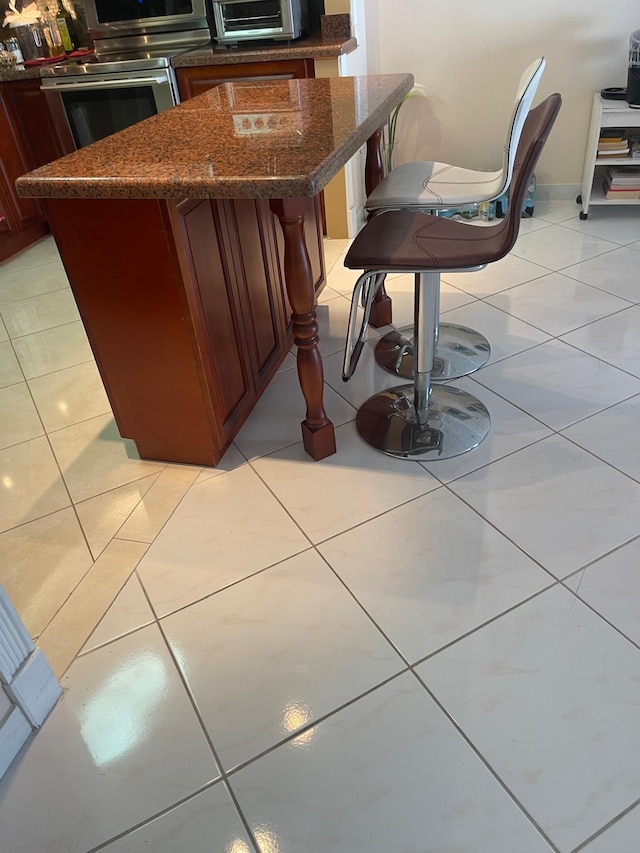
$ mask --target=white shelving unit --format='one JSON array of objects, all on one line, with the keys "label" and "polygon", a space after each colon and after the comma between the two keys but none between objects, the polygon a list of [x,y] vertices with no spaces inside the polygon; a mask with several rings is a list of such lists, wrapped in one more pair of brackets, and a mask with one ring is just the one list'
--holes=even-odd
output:
[{"label": "white shelving unit", "polygon": [[627,164],[637,166],[640,173],[640,159],[628,158],[598,158],[597,151],[601,128],[640,128],[640,110],[629,107],[626,101],[603,99],[598,91],[594,96],[592,112],[586,151],[581,189],[581,193],[577,198],[577,203],[581,205],[580,219],[587,219],[590,205],[640,205],[640,199],[608,199],[604,197],[603,183],[606,166]]}]

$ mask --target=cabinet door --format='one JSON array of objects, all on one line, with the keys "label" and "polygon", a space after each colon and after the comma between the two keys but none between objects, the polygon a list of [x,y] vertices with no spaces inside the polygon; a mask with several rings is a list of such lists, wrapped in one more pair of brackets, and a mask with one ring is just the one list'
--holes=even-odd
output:
[{"label": "cabinet door", "polygon": [[0,178],[4,199],[3,207],[6,219],[12,230],[19,232],[42,219],[40,208],[34,199],[19,197],[15,189],[15,180],[29,170],[29,165],[22,149],[22,142],[5,97],[6,86],[1,86],[0,91]]},{"label": "cabinet door", "polygon": [[282,360],[283,347],[289,347],[285,342],[288,315],[285,310],[283,281],[277,260],[274,224],[267,200],[247,200],[227,202],[227,217],[238,276],[240,305],[242,309],[244,326],[247,331],[248,351],[253,373],[255,387],[258,393],[263,386],[265,378],[270,376],[275,365]]},{"label": "cabinet door", "polygon": [[176,69],[178,85],[181,100],[187,100],[225,82],[249,80],[301,79],[315,77],[313,60],[288,60],[220,65],[202,66]]},{"label": "cabinet door", "polygon": [[75,150],[73,139],[63,116],[58,121],[54,120],[50,105],[41,89],[41,82],[39,78],[20,81],[12,81],[5,85],[5,99],[10,107],[22,141],[24,155],[30,170],[55,160]]}]

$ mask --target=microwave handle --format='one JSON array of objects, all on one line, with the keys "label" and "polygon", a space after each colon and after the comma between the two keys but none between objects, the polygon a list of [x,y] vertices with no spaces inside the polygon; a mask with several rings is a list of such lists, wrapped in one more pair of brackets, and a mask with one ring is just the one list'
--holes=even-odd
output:
[{"label": "microwave handle", "polygon": [[105,88],[114,88],[133,87],[148,84],[162,84],[166,82],[166,77],[144,77],[146,78],[131,79],[89,80],[70,83],[62,83],[58,81],[55,83],[43,84],[40,91],[51,92],[65,92],[77,90],[81,90]]}]

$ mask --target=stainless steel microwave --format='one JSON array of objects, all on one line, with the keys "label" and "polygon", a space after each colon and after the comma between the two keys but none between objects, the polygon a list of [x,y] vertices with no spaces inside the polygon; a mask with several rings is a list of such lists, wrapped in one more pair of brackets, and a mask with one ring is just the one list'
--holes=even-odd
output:
[{"label": "stainless steel microwave", "polygon": [[116,0],[84,0],[89,33],[94,38],[116,37],[123,35],[146,35],[165,32],[176,32],[182,30],[197,30],[207,26],[206,0]]},{"label": "stainless steel microwave", "polygon": [[307,0],[213,0],[212,7],[217,41],[223,43],[236,43],[242,41],[269,40],[291,40],[299,37],[306,32],[308,24]]}]

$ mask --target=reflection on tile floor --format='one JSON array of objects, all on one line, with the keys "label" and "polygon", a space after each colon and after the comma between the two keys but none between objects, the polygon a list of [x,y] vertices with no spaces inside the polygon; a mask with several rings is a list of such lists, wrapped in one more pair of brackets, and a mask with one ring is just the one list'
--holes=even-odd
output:
[{"label": "reflection on tile floor", "polygon": [[[341,265],[347,241],[327,242],[328,287],[319,312],[329,413],[337,427],[338,453],[322,463],[311,463],[300,443],[301,398],[291,355],[217,469],[145,462],[119,437],[51,238],[0,266],[0,581],[63,678],[65,696],[0,784],[1,853],[210,853],[578,853],[638,853],[640,789],[637,674],[640,669],[640,464],[639,249],[638,211],[595,208],[583,224],[572,202],[540,202],[509,257],[480,273],[447,275],[441,308],[449,321],[477,327],[493,344],[490,364],[459,384],[483,399],[493,415],[493,431],[478,451],[440,463],[407,463],[382,457],[358,440],[353,423],[357,406],[374,390],[395,383],[374,364],[370,341],[351,385],[341,383],[341,350],[353,274]],[[411,316],[412,281],[400,276],[389,282],[399,325]]]}]

